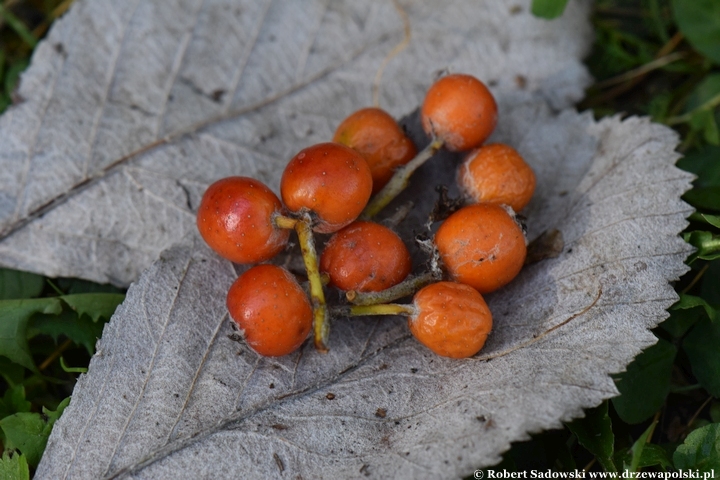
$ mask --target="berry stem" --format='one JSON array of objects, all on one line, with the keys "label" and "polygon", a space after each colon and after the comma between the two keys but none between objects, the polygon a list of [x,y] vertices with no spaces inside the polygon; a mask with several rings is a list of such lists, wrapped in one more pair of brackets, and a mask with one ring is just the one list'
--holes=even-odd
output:
[{"label": "berry stem", "polygon": [[432,272],[427,272],[418,276],[413,276],[394,286],[382,291],[376,292],[357,292],[353,290],[346,292],[346,299],[353,304],[360,306],[374,305],[387,303],[397,299],[412,295],[421,288],[429,284],[439,280],[438,275]]},{"label": "berry stem", "polygon": [[288,229],[295,229],[298,222],[298,220],[294,218],[289,217],[276,213],[272,218],[273,223],[277,228]]},{"label": "berry stem", "polygon": [[313,322],[314,340],[315,348],[322,353],[328,353],[328,349],[327,344],[329,336],[329,324],[327,307],[324,294],[322,278],[319,272],[318,263],[318,259],[315,247],[314,239],[310,225],[311,221],[309,213],[304,213],[302,218],[295,223],[295,229],[297,233],[302,254],[310,286],[310,294],[313,311]]},{"label": "berry stem", "polygon": [[417,313],[415,307],[412,305],[394,304],[378,304],[374,305],[361,305],[341,306],[333,309],[333,313],[338,315],[349,316],[389,315],[401,315],[410,316]]},{"label": "berry stem", "polygon": [[411,175],[437,152],[443,146],[444,142],[438,138],[434,138],[429,145],[424,148],[418,155],[405,165],[397,170],[389,182],[378,194],[374,196],[366,207],[361,216],[364,218],[371,218],[377,214],[404,190],[407,186]]}]

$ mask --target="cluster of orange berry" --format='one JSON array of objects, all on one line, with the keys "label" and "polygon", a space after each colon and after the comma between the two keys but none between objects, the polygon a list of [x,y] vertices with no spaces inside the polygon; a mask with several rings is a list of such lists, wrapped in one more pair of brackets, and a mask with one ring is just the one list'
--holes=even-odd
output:
[{"label": "cluster of orange berry", "polygon": [[[210,247],[223,257],[240,264],[260,263],[241,274],[228,291],[227,307],[249,346],[261,355],[281,356],[300,348],[312,329],[316,348],[326,352],[332,315],[408,315],[410,331],[420,342],[439,355],[456,358],[470,357],[480,351],[492,327],[492,315],[482,295],[504,286],[518,274],[526,258],[526,238],[514,214],[529,202],[535,187],[535,174],[514,149],[504,144],[482,145],[496,126],[497,104],[486,86],[471,75],[453,74],[442,77],[430,87],[421,109],[422,127],[432,140],[420,153],[395,120],[381,109],[367,108],[356,112],[340,123],[332,142],[310,146],[291,158],[283,174],[280,186],[282,201],[265,185],[251,177],[229,177],[212,184],[204,195],[196,218],[199,231]],[[442,148],[455,152],[470,151],[460,166],[457,179],[469,205],[459,208],[445,219],[434,234],[432,251],[439,264],[423,275],[411,276],[411,257],[403,241],[390,228],[370,220],[406,187],[411,174]],[[291,229],[296,230],[308,280],[305,289],[288,270],[266,262],[287,247]],[[327,284],[345,292],[348,303],[329,308],[325,295]],[[313,232],[331,235],[318,260]],[[414,294],[410,305],[387,303]]]}]

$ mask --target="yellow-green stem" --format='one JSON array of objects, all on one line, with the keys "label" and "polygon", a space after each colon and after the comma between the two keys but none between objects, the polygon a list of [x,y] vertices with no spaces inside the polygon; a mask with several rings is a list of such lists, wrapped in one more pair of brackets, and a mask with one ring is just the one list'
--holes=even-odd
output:
[{"label": "yellow-green stem", "polygon": [[273,223],[277,228],[290,229],[295,229],[298,222],[297,219],[281,215],[282,214],[275,214],[272,218]]},{"label": "yellow-green stem", "polygon": [[410,277],[402,282],[385,290],[377,292],[360,292],[350,291],[346,293],[346,299],[354,305],[373,305],[386,303],[408,296],[412,295],[421,288],[429,284],[439,280],[438,276],[432,272],[427,272],[421,275]]},{"label": "yellow-green stem", "polygon": [[416,313],[414,306],[410,305],[394,304],[377,304],[375,305],[354,305],[342,308],[341,312],[349,316],[389,315],[404,315],[408,316],[413,315]]},{"label": "yellow-green stem", "polygon": [[391,179],[377,195],[371,199],[370,203],[366,207],[362,214],[362,218],[371,218],[377,214],[404,190],[407,186],[411,175],[440,149],[443,145],[443,141],[435,137],[428,146],[423,149],[420,153],[408,163],[396,171]]},{"label": "yellow-green stem", "polygon": [[298,237],[304,263],[310,286],[310,294],[313,310],[313,321],[314,343],[317,350],[323,353],[328,351],[329,326],[328,313],[323,288],[322,278],[319,272],[317,255],[310,223],[311,220],[309,214],[304,214],[302,218],[296,222],[295,227]]}]

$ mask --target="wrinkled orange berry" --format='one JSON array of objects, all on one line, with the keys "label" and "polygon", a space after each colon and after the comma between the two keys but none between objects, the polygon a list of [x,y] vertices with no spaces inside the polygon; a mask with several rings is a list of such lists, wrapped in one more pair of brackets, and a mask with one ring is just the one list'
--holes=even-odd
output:
[{"label": "wrinkled orange berry", "polygon": [[509,205],[513,210],[518,211],[525,207],[531,199],[535,189],[536,179],[534,172],[515,149],[505,144],[488,144],[470,152],[458,169],[458,183],[460,187],[469,198],[477,203],[485,202]]},{"label": "wrinkled orange berry", "polygon": [[438,355],[454,358],[467,358],[479,352],[483,347],[492,327],[492,315],[482,296],[474,289],[466,285],[452,282],[439,282],[427,286],[417,292],[412,301],[418,313],[409,317],[408,325],[412,334],[417,340]]}]

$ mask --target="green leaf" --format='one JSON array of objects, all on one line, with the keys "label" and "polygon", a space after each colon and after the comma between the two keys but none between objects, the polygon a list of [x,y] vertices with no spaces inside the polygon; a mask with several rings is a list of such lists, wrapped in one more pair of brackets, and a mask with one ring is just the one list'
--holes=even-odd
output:
[{"label": "green leaf", "polygon": [[690,125],[693,130],[701,132],[706,142],[712,145],[720,145],[720,130],[719,132],[714,112],[711,110],[698,110],[700,111],[693,112],[690,119]]},{"label": "green leaf", "polygon": [[62,290],[68,294],[93,293],[123,293],[123,290],[108,284],[100,284],[86,280],[71,278],[61,278],[56,280],[57,284]]},{"label": "green leaf", "polygon": [[23,41],[31,47],[36,47],[38,40],[23,22],[4,6],[0,4],[0,16],[15,32]]},{"label": "green leaf", "polygon": [[693,308],[685,310],[673,310],[671,307],[670,312],[670,317],[661,323],[660,327],[667,332],[674,338],[678,339],[683,337],[688,332],[690,328],[702,318],[706,318],[706,314],[704,310],[700,308]]},{"label": "green leaf", "polygon": [[15,299],[32,298],[37,296],[41,293],[44,286],[44,277],[31,273],[2,268],[0,268],[0,300],[11,299]]},{"label": "green leaf", "polygon": [[701,281],[700,295],[710,303],[716,305],[720,305],[720,288],[717,287],[720,285],[720,262],[714,261],[715,262],[710,262],[708,268],[706,269]]},{"label": "green leaf", "polygon": [[672,463],[666,450],[660,446],[650,443],[644,445],[644,447],[638,462],[638,468],[643,468],[655,466],[659,466],[665,469],[672,467]]},{"label": "green leaf", "polygon": [[720,258],[720,236],[706,231],[692,231],[684,234],[685,241],[696,247],[697,251],[688,257],[687,263],[690,263],[696,259],[711,260]]},{"label": "green leaf", "polygon": [[643,460],[648,461],[653,461],[652,457],[659,452],[655,451],[651,453],[645,453],[646,448],[648,445],[648,440],[652,435],[657,424],[657,419],[650,424],[650,425],[634,443],[624,461],[624,471],[637,472],[642,466]]},{"label": "green leaf", "polygon": [[15,453],[5,450],[0,461],[0,478],[7,480],[29,480],[30,476],[28,462],[25,456],[15,452]]},{"label": "green leaf", "polygon": [[69,397],[60,403],[56,411],[51,411],[43,408],[43,414],[35,413],[18,413],[0,420],[0,425],[6,437],[6,448],[20,450],[27,458],[28,465],[37,466],[44,451],[50,433],[54,424],[70,401]]},{"label": "green leaf", "polygon": [[587,410],[585,418],[575,420],[567,425],[571,432],[575,434],[579,443],[595,456],[602,467],[607,471],[616,472],[617,470],[612,458],[614,451],[614,437],[611,420],[608,414],[608,403],[604,401],[601,405],[593,409]]},{"label": "green leaf", "polygon": [[696,50],[717,63],[720,63],[720,3],[716,0],[672,0],[672,6],[673,14],[680,30]]},{"label": "green leaf", "polygon": [[16,386],[9,388],[5,393],[2,399],[0,399],[0,419],[21,412],[29,412],[32,406],[31,402],[27,401],[25,398],[25,389],[23,385],[16,385]]},{"label": "green leaf", "polygon": [[702,386],[714,397],[720,397],[720,349],[716,346],[720,345],[720,322],[712,322],[708,319],[703,319],[694,326],[683,342],[683,347],[690,361],[693,373]]},{"label": "green leaf", "polygon": [[711,420],[715,423],[719,423],[720,421],[720,403],[718,402],[714,402],[711,406],[710,411],[710,416]]},{"label": "green leaf", "polygon": [[[706,187],[720,187],[720,147],[709,145],[702,148],[692,150],[677,162],[677,166],[698,176],[694,183],[695,187],[705,188]],[[715,209],[720,208],[716,203]]]},{"label": "green leaf", "polygon": [[714,226],[720,229],[720,216],[707,214],[698,212],[694,212],[694,213],[690,215],[689,220],[703,223]]},{"label": "green leaf", "polygon": [[4,87],[6,95],[11,99],[14,92],[22,72],[25,71],[29,63],[29,59],[24,58],[15,62],[10,64],[5,76],[5,82]]},{"label": "green leaf", "polygon": [[115,311],[118,305],[124,301],[126,295],[115,293],[89,293],[85,294],[66,295],[60,298],[66,303],[75,311],[80,315],[86,315],[90,317],[94,323],[101,318],[109,319]]},{"label": "green leaf", "polygon": [[80,316],[75,312],[71,311],[65,311],[58,315],[50,315],[38,314],[33,316],[28,328],[28,338],[32,338],[39,334],[43,334],[51,336],[57,344],[60,336],[64,336],[70,339],[78,345],[82,345],[87,351],[89,355],[94,354],[97,339],[101,337],[102,332],[105,322],[94,322],[91,318],[86,315]]},{"label": "green leaf", "polygon": [[700,297],[686,294],[680,294],[680,300],[670,308],[673,310],[683,310],[692,309],[698,307],[702,307],[707,315],[712,321],[716,321],[720,316],[720,312]]},{"label": "green leaf", "polygon": [[714,186],[710,187],[696,187],[690,190],[683,195],[683,199],[694,206],[701,209],[716,211],[720,211],[720,186]]},{"label": "green leaf", "polygon": [[22,383],[23,382],[26,371],[24,367],[3,356],[0,356],[0,376],[6,381],[9,386],[14,386]]},{"label": "green leaf", "polygon": [[689,434],[682,445],[678,446],[673,455],[673,461],[676,468],[682,470],[697,470],[701,472],[720,472],[720,423],[715,423],[695,430]]},{"label": "green leaf", "polygon": [[553,19],[561,16],[565,9],[568,2],[568,0],[532,0],[531,10],[532,14],[538,17],[546,19]]},{"label": "green leaf", "polygon": [[37,371],[30,352],[27,341],[27,331],[28,323],[32,315],[39,313],[48,313],[59,314],[62,310],[61,302],[56,298],[42,298],[40,299],[5,300],[0,301],[0,317],[2,321],[0,325],[0,354],[17,363],[33,371]]},{"label": "green leaf", "polygon": [[637,356],[624,372],[615,376],[617,387],[622,394],[612,399],[613,406],[621,419],[627,423],[634,424],[640,423],[651,417],[663,404],[670,388],[670,377],[674,359],[677,352],[676,346],[660,338],[658,343],[650,347]]}]

